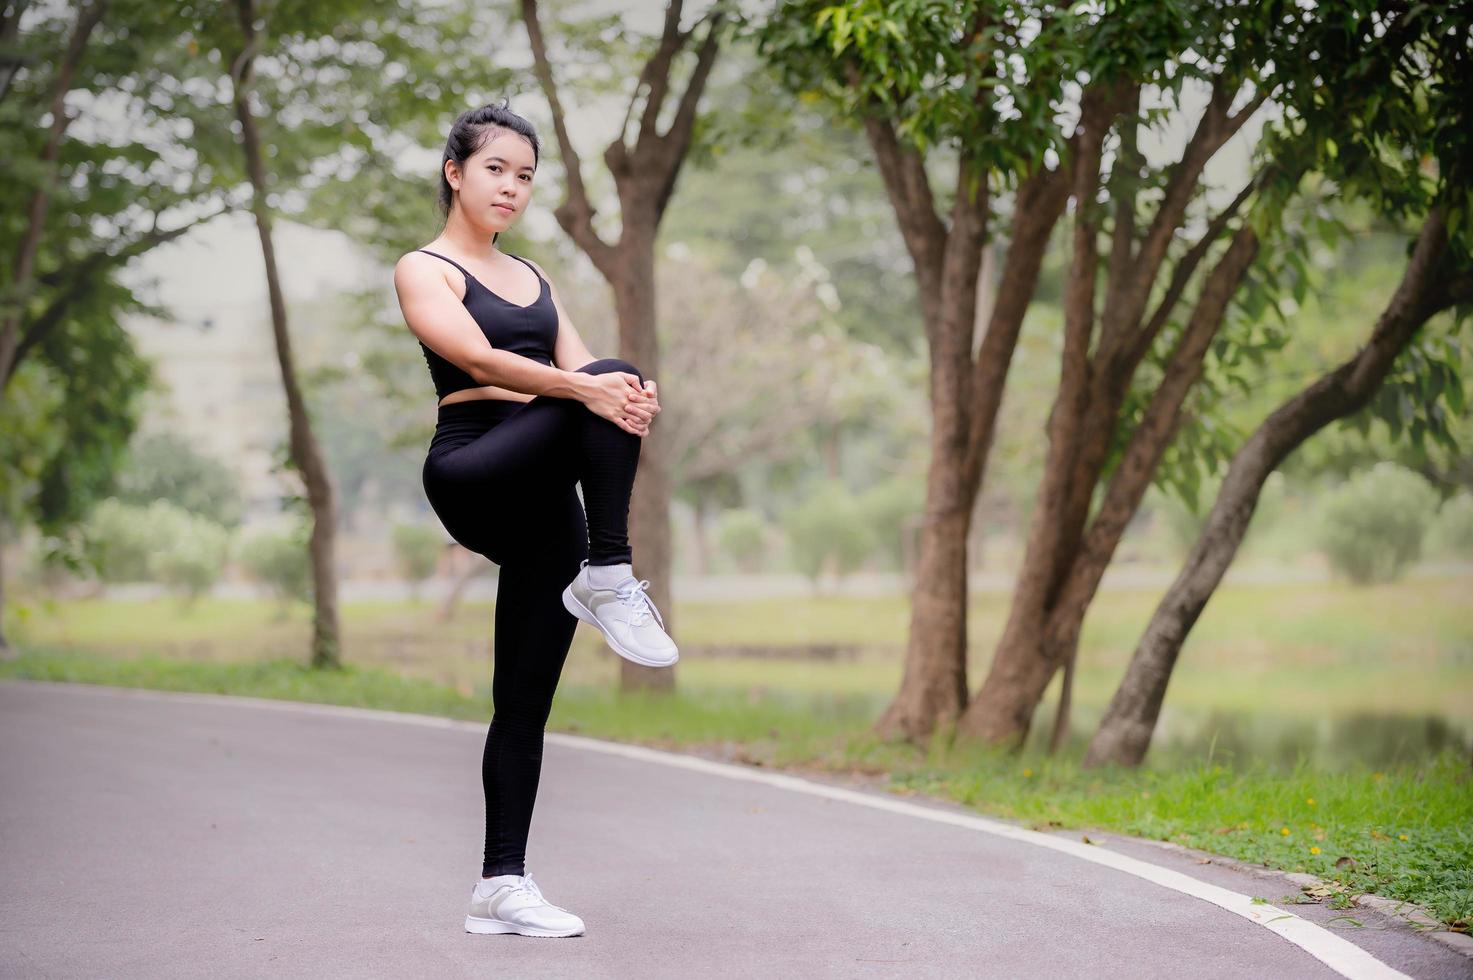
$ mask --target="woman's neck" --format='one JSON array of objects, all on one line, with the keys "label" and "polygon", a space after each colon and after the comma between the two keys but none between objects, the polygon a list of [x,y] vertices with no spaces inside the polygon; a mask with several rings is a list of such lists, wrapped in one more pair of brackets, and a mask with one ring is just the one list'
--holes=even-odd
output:
[{"label": "woman's neck", "polygon": [[494,234],[481,232],[462,219],[458,209],[450,215],[445,227],[440,236],[440,240],[450,245],[453,249],[461,254],[479,257],[488,257],[497,250],[493,242]]}]

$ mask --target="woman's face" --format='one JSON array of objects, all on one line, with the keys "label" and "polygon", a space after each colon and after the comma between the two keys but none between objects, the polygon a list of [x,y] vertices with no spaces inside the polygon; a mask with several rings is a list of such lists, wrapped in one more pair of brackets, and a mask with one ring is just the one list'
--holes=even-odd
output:
[{"label": "woman's face", "polygon": [[531,199],[535,161],[531,145],[519,134],[503,130],[495,133],[459,168],[453,160],[445,163],[446,178],[454,192],[463,218],[479,229],[489,234],[505,231],[518,220]]}]

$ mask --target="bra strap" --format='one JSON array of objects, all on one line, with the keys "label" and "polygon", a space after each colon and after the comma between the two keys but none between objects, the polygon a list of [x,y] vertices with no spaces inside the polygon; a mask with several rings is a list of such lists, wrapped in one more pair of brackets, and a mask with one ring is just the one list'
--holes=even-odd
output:
[{"label": "bra strap", "polygon": [[[475,277],[462,266],[451,259],[438,253],[422,248],[416,250],[442,259],[458,269],[464,276],[475,281]],[[519,256],[510,253],[506,253],[526,265],[531,269],[540,281],[544,281],[544,278],[530,262]]]},{"label": "bra strap", "polygon": [[461,271],[463,275],[469,279],[476,278],[462,266],[453,260],[443,255],[422,248],[417,250],[444,260]]},{"label": "bra strap", "polygon": [[543,280],[543,277],[539,271],[526,259],[511,253],[505,253],[517,259],[527,266],[532,270],[539,280]]}]

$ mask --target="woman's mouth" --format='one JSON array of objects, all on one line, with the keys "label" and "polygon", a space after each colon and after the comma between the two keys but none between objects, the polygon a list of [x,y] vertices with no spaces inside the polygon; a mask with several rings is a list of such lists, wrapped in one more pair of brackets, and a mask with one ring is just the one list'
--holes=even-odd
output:
[{"label": "woman's mouth", "polygon": [[516,209],[508,205],[498,204],[493,206],[510,213]]}]

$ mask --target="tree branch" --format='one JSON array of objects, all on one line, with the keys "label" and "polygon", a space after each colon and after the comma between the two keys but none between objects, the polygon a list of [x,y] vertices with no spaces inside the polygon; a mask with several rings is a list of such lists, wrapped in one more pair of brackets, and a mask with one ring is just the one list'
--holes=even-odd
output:
[{"label": "tree branch", "polygon": [[42,278],[50,284],[65,284],[61,293],[52,299],[45,309],[25,326],[13,360],[0,382],[0,389],[6,387],[29,351],[41,343],[47,334],[63,321],[70,307],[94,288],[105,269],[121,265],[154,248],[180,237],[195,227],[216,217],[227,209],[222,209],[173,229],[162,231],[155,229],[113,252],[104,250],[93,253],[62,274],[54,273]]},{"label": "tree branch", "polygon": [[[680,163],[684,158],[692,138],[698,103],[706,85],[719,49],[719,33],[723,19],[720,13],[711,18],[707,34],[698,53],[696,66],[678,105],[676,114],[668,131],[660,137],[664,162],[656,208],[656,215],[663,213],[673,192]],[[645,137],[642,129],[641,140]]]},{"label": "tree branch", "polygon": [[567,198],[555,211],[558,220],[600,270],[606,272],[612,266],[613,250],[596,232],[592,223],[596,210],[590,202],[582,176],[580,159],[567,132],[564,112],[558,95],[539,22],[537,0],[522,0],[523,17],[534,59],[534,72],[549,104],[555,133],[567,179]]},{"label": "tree branch", "polygon": [[673,59],[682,47],[682,40],[679,28],[683,0],[670,0],[667,6],[661,38],[655,53],[646,64],[640,80],[649,84],[649,94],[646,99],[640,123],[640,128],[634,153],[638,155],[646,145],[647,136],[652,139],[657,135],[657,120],[668,90]]},{"label": "tree branch", "polygon": [[1267,168],[1247,183],[1231,203],[1215,216],[1202,236],[1174,267],[1171,281],[1155,311],[1142,329],[1137,332],[1126,348],[1117,367],[1132,372],[1145,356],[1174,309],[1196,269],[1228,224],[1255,189],[1263,183],[1272,168]]},{"label": "tree branch", "polygon": [[1130,275],[1107,294],[1102,316],[1106,325],[1104,333],[1113,339],[1130,335],[1129,327],[1139,320],[1172,238],[1180,227],[1206,164],[1268,97],[1268,90],[1262,91],[1239,112],[1230,116],[1229,111],[1234,94],[1223,75],[1214,80],[1211,98],[1181,158],[1171,169],[1162,201],[1143,238]]}]

